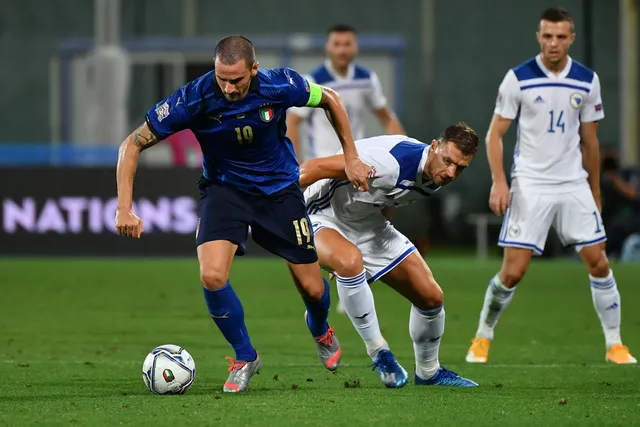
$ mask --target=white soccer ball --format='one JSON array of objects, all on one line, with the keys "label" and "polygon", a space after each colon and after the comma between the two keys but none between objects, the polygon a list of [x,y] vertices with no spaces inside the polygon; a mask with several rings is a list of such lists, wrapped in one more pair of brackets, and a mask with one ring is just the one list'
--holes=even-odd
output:
[{"label": "white soccer ball", "polygon": [[142,372],[143,381],[150,391],[157,394],[180,394],[184,393],[193,385],[196,375],[196,371],[195,362],[190,354],[183,348],[179,346],[171,344],[167,344],[155,348],[148,354],[143,363]]}]

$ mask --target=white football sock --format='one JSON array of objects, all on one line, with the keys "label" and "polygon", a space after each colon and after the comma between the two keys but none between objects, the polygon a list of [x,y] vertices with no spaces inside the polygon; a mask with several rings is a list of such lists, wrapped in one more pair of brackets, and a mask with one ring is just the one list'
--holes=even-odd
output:
[{"label": "white football sock", "polygon": [[486,292],[482,310],[480,316],[479,325],[476,334],[476,338],[486,338],[492,341],[494,334],[494,329],[502,312],[510,303],[516,288],[515,287],[510,289],[504,286],[501,281],[498,273],[494,276],[490,282]]},{"label": "white football sock", "polygon": [[621,315],[621,302],[615,279],[610,269],[609,276],[602,278],[597,278],[589,275],[593,302],[596,311],[601,322],[606,342],[606,347],[609,348],[616,344],[621,344],[621,335],[620,331]]},{"label": "white football sock", "polygon": [[367,281],[364,269],[362,273],[354,277],[344,277],[336,276],[338,294],[345,312],[349,318],[366,345],[367,351],[372,360],[375,360],[379,351],[383,349],[389,349],[388,344],[381,334],[378,321],[372,292]]},{"label": "white football sock", "polygon": [[416,367],[416,374],[423,379],[428,379],[435,375],[440,366],[438,358],[439,347],[445,324],[445,312],[443,306],[422,310],[412,305],[410,316],[409,327],[410,335],[413,341]]}]

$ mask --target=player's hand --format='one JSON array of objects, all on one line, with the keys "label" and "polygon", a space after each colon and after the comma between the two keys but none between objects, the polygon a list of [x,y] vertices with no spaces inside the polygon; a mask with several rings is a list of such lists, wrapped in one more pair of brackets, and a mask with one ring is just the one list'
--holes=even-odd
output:
[{"label": "player's hand", "polygon": [[346,161],[345,171],[348,179],[353,185],[356,188],[360,191],[368,191],[368,179],[375,176],[375,168],[363,161],[359,157],[355,157]]},{"label": "player's hand", "polygon": [[510,205],[510,196],[508,184],[505,182],[494,182],[491,188],[489,203],[491,210],[497,215],[504,215],[507,209]]},{"label": "player's hand", "polygon": [[594,200],[598,209],[598,213],[602,213],[602,198],[600,193],[593,193]]},{"label": "player's hand", "polygon": [[118,209],[115,218],[115,228],[121,236],[139,238],[144,231],[142,219],[137,216],[130,210]]}]

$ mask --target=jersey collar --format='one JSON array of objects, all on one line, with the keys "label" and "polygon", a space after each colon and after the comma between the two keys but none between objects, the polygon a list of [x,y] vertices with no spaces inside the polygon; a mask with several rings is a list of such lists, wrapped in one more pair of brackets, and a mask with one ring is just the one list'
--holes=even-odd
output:
[{"label": "jersey collar", "polygon": [[540,68],[545,74],[549,78],[560,79],[565,78],[568,74],[571,68],[572,64],[572,58],[569,56],[567,56],[568,60],[566,65],[562,72],[556,75],[551,71],[546,68],[541,58],[541,54],[538,54],[535,59],[537,64]]},{"label": "jersey collar", "polygon": [[429,154],[430,144],[427,144],[424,150],[419,164],[417,170],[416,184],[420,185],[432,183],[432,180],[424,181],[424,171]]},{"label": "jersey collar", "polygon": [[325,67],[330,75],[337,81],[342,80],[353,80],[355,72],[355,65],[352,61],[348,67],[346,76],[340,75],[333,67],[331,62],[328,58],[324,63]]}]

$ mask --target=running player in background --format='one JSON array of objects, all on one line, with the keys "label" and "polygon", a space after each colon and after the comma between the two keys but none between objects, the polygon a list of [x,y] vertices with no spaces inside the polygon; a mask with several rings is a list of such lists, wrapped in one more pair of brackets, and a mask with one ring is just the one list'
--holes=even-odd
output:
[{"label": "running player in background", "polygon": [[438,358],[440,339],[444,332],[445,316],[442,291],[424,260],[413,244],[388,221],[395,209],[431,195],[441,187],[453,181],[469,164],[478,148],[478,135],[463,122],[449,127],[429,145],[402,135],[380,136],[356,141],[358,151],[364,160],[373,166],[376,172],[367,192],[358,192],[345,180],[343,155],[312,159],[302,165],[300,182],[302,187],[309,186],[304,192],[321,266],[335,272],[339,297],[349,318],[366,345],[366,349],[381,380],[388,387],[403,387],[409,377],[404,368],[398,363],[380,329],[370,284],[380,279],[411,302],[409,329],[415,352],[415,385],[477,386],[476,383],[440,366]]},{"label": "running player in background", "polygon": [[359,159],[351,133],[346,112],[338,96],[334,91],[309,82],[290,68],[259,69],[252,43],[240,35],[223,38],[215,48],[214,70],[187,84],[149,110],[145,122],[120,145],[117,169],[118,206],[114,225],[121,235],[139,239],[143,231],[143,221],[132,212],[133,181],[140,153],[173,134],[189,128],[201,144],[203,155],[203,174],[199,186],[201,196],[198,209],[198,223],[195,237],[204,296],[210,315],[224,337],[235,351],[236,359],[230,359],[229,376],[223,387],[223,392],[241,392],[246,390],[250,379],[261,368],[261,359],[252,344],[245,323],[243,306],[228,280],[234,255],[244,255],[249,225],[254,241],[286,261],[307,309],[305,316],[321,361],[328,370],[335,370],[339,366],[341,350],[332,328],[327,323],[330,301],[328,283],[322,278],[312,235],[309,231],[305,202],[299,184],[299,166],[291,145],[284,133],[286,109],[296,105],[324,108],[348,156],[344,171],[354,187],[367,191],[371,167]]},{"label": "running player in background", "polygon": [[[550,226],[554,227],[563,244],[575,247],[588,271],[593,302],[605,335],[607,361],[616,364],[635,364],[636,360],[622,343],[620,330],[621,316],[621,301],[615,280],[603,248],[606,236],[601,217],[598,124],[604,117],[598,74],[569,57],[568,51],[575,38],[573,20],[565,10],[551,7],[543,12],[538,25],[537,39],[542,53],[507,72],[501,85],[487,139],[488,156],[493,178],[489,204],[494,213],[505,216],[498,244],[505,248],[502,269],[490,280],[480,315],[479,326],[465,360],[471,363],[487,363],[490,344],[494,337],[494,329],[502,312],[512,300],[516,286],[524,276],[533,254],[542,255]],[[517,120],[518,134],[510,189],[503,167],[503,138],[513,120]]]},{"label": "running player in background", "polygon": [[[347,110],[354,139],[364,139],[364,114],[368,110],[373,112],[387,134],[405,135],[405,131],[395,115],[388,105],[376,72],[353,62],[359,50],[355,28],[345,25],[337,25],[329,29],[327,42],[325,47],[327,60],[305,77],[311,82],[332,88],[339,94]],[[307,159],[334,155],[341,148],[339,141],[322,111],[304,107],[290,109],[288,113],[287,126],[287,135],[291,139],[300,162]],[[305,148],[302,150],[299,126],[305,120],[308,129]]]}]

